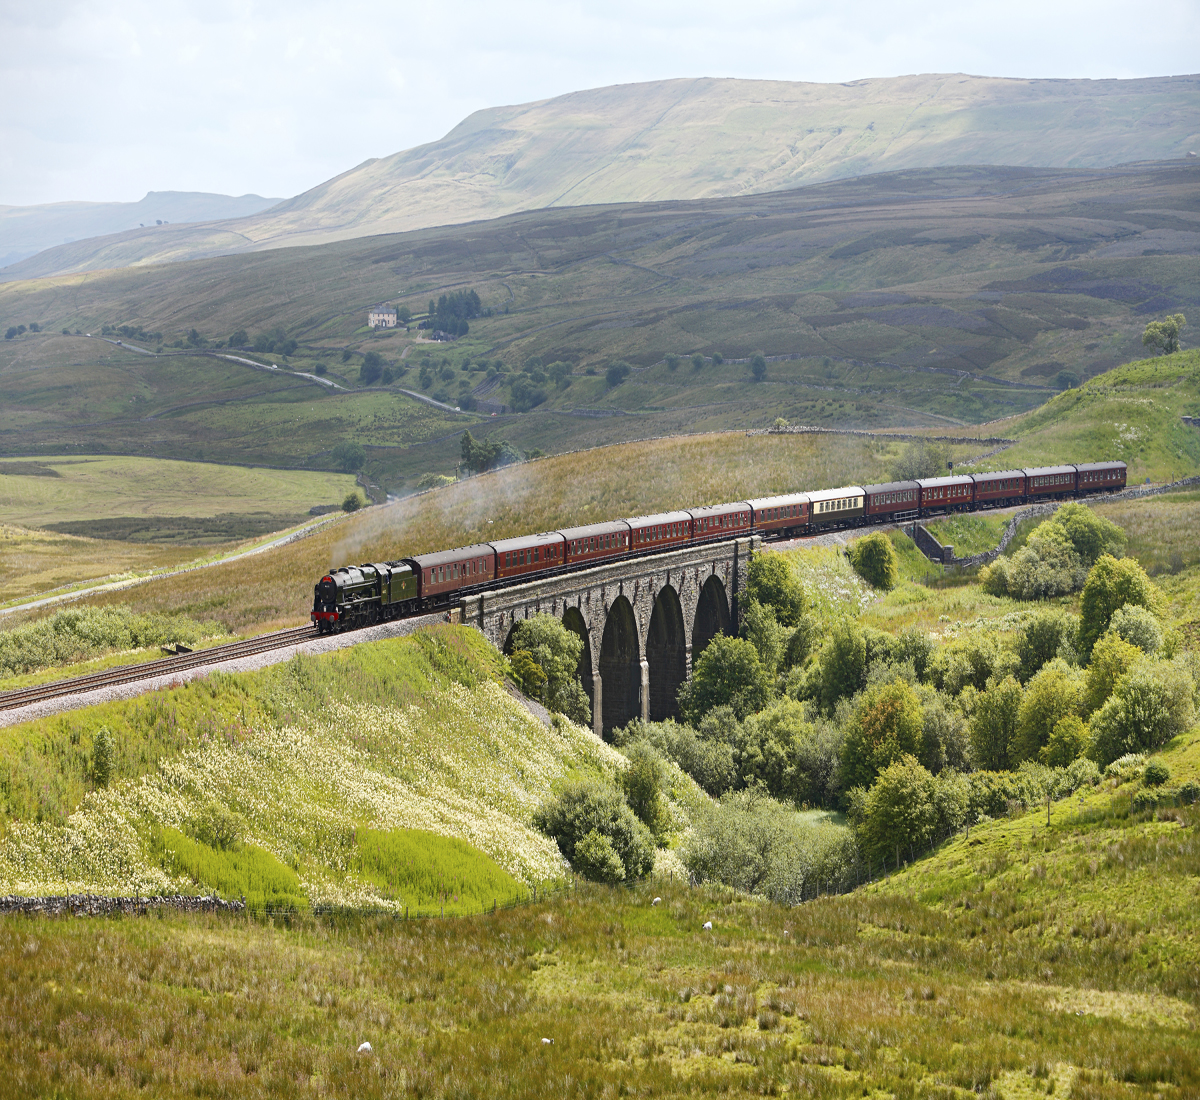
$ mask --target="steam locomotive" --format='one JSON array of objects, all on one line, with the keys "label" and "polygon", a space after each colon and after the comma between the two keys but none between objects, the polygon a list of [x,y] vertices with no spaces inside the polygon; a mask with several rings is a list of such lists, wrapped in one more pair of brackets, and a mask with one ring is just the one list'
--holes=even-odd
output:
[{"label": "steam locomotive", "polygon": [[1115,461],[959,475],[789,494],[586,525],[420,555],[402,560],[336,568],[316,582],[311,618],[321,633],[341,631],[451,606],[463,596],[498,585],[584,567],[606,561],[755,534],[768,538],[786,538],[876,523],[895,523],[938,515],[1115,492],[1127,486],[1127,464]]}]

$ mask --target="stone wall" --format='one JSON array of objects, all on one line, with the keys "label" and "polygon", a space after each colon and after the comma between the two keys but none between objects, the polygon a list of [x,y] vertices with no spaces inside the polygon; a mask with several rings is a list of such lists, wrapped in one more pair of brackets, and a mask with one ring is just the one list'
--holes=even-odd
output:
[{"label": "stone wall", "polygon": [[246,908],[244,901],[224,901],[215,896],[207,897],[180,895],[144,897],[117,897],[85,894],[41,897],[28,897],[11,895],[0,897],[0,913],[21,913],[48,916],[99,916],[117,913],[136,914],[152,909],[168,909],[180,912],[244,912]]}]

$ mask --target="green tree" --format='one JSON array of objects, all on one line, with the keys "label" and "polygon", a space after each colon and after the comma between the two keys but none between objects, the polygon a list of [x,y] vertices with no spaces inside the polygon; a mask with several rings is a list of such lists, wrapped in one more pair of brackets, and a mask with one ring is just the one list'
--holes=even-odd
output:
[{"label": "green tree", "polygon": [[228,345],[231,347],[243,347],[247,345],[249,340],[248,335],[245,329],[238,329],[228,338]]},{"label": "green tree", "polygon": [[669,371],[673,372],[678,368],[680,361],[679,355],[669,354],[665,356],[665,363]]},{"label": "green tree", "polygon": [[1089,657],[1095,643],[1108,628],[1114,613],[1126,605],[1138,606],[1158,614],[1161,596],[1138,562],[1131,558],[1119,559],[1106,554],[1100,557],[1089,573],[1082,592],[1079,647],[1082,654]]},{"label": "green tree", "polygon": [[370,385],[379,380],[383,369],[383,363],[381,355],[374,351],[368,351],[363,358],[363,362],[360,368],[360,380],[363,385]]},{"label": "green tree", "polygon": [[1091,567],[1104,553],[1120,559],[1124,554],[1127,542],[1125,532],[1112,521],[1098,515],[1086,505],[1078,502],[1067,502],[1062,505],[1053,516],[1042,528],[1053,527],[1060,529],[1085,565]]},{"label": "green tree", "polygon": [[626,878],[626,869],[611,839],[596,829],[592,829],[575,844],[573,869],[588,880],[615,886]]},{"label": "green tree", "polygon": [[1045,609],[1037,613],[1026,624],[1018,637],[1016,651],[1020,661],[1020,679],[1026,683],[1048,662],[1060,655],[1074,654],[1079,619],[1059,609]]},{"label": "green tree", "polygon": [[1021,686],[1014,676],[1009,675],[980,694],[975,703],[968,729],[974,763],[977,768],[999,771],[1009,769],[1012,761],[1011,750],[1018,726],[1020,707],[1023,694]]},{"label": "green tree", "polygon": [[915,756],[921,751],[923,740],[923,712],[919,699],[909,685],[898,678],[890,683],[869,687],[859,702],[848,725],[842,751],[842,782],[844,787],[869,787],[878,773],[905,754]]},{"label": "green tree", "polygon": [[760,352],[754,354],[751,358],[751,368],[752,374],[756,382],[761,382],[766,378],[767,372],[767,363],[763,354]]},{"label": "green tree", "polygon": [[607,368],[605,375],[607,387],[610,389],[614,388],[624,382],[629,376],[631,372],[631,368],[628,363],[621,361],[611,363]]},{"label": "green tree", "polygon": [[748,598],[741,616],[740,634],[754,646],[766,671],[772,676],[776,675],[784,661],[792,632],[778,623],[773,608]]},{"label": "green tree", "polygon": [[1176,352],[1180,349],[1179,338],[1180,330],[1186,325],[1186,318],[1182,313],[1169,316],[1161,321],[1150,322],[1145,328],[1142,339],[1143,346],[1153,348],[1157,353],[1168,354]]},{"label": "green tree", "polygon": [[751,558],[747,571],[747,597],[772,609],[779,624],[793,629],[799,625],[806,605],[803,587],[796,573],[785,556],[777,552],[761,551]]},{"label": "green tree", "polygon": [[862,631],[853,621],[843,621],[834,626],[818,657],[821,703],[830,713],[840,698],[852,696],[865,685],[867,666],[866,640]]},{"label": "green tree", "polygon": [[699,353],[694,353],[691,357],[692,366],[694,370],[701,370],[705,365],[705,359],[703,355]]},{"label": "green tree", "polygon": [[1088,727],[1077,714],[1067,714],[1056,723],[1040,756],[1043,763],[1052,767],[1067,767],[1087,752],[1090,744],[1090,733]]},{"label": "green tree", "polygon": [[933,840],[938,825],[937,786],[935,779],[912,755],[906,754],[884,768],[864,799],[857,803],[853,824],[861,848],[874,859],[899,859],[905,854],[911,858]]},{"label": "green tree", "polygon": [[[648,873],[653,864],[655,845],[649,829],[639,821],[618,789],[610,783],[595,779],[574,779],[567,782],[534,812],[533,821],[535,827],[555,839],[562,854],[574,867],[577,857],[577,845],[594,832],[606,838],[620,861],[627,879],[639,878]],[[579,871],[596,867],[595,842],[585,847]]]},{"label": "green tree", "polygon": [[662,765],[657,753],[645,742],[633,744],[627,752],[631,765],[618,775],[618,783],[630,807],[639,820],[648,828],[657,842],[661,843],[671,831],[671,818],[662,791],[664,779]]},{"label": "green tree", "polygon": [[715,707],[729,706],[739,720],[763,708],[771,698],[772,688],[770,677],[753,645],[746,640],[718,634],[711,640],[695,663],[692,679],[682,687],[679,694],[680,709],[685,719],[694,724]]},{"label": "green tree", "polygon": [[363,505],[363,501],[361,495],[356,491],[352,491],[346,495],[341,506],[343,511],[347,513],[352,513],[360,509]]},{"label": "green tree", "polygon": [[1060,720],[1079,711],[1080,707],[1081,684],[1079,674],[1058,657],[1049,662],[1029,681],[1019,706],[1016,736],[1009,746],[1009,756],[1012,763],[1040,759],[1053,731]]},{"label": "green tree", "polygon": [[551,711],[563,714],[578,724],[587,724],[591,716],[590,705],[578,677],[578,668],[583,646],[583,639],[568,629],[553,615],[539,614],[519,622],[513,634],[514,666],[519,655],[524,654],[542,674],[542,680],[530,694],[536,694]]},{"label": "green tree", "polygon": [[1131,671],[1142,655],[1138,647],[1126,641],[1112,631],[1104,633],[1093,648],[1081,700],[1081,708],[1086,716],[1100,709],[1116,689],[1121,680]]},{"label": "green tree", "polygon": [[569,385],[573,372],[573,366],[570,362],[558,361],[550,365],[547,369],[547,374],[552,381],[561,389]]},{"label": "green tree", "polygon": [[950,455],[949,446],[922,440],[907,443],[892,465],[892,475],[897,480],[913,480],[941,476],[947,472]]},{"label": "green tree", "polygon": [[365,464],[366,452],[362,445],[355,442],[343,441],[335,445],[331,450],[330,454],[331,460],[336,467],[344,472],[351,473],[362,469]]},{"label": "green tree", "polygon": [[897,553],[889,537],[882,532],[877,531],[863,538],[857,539],[850,548],[849,553],[851,563],[860,576],[875,588],[889,590],[895,586],[898,580],[899,573]]},{"label": "green tree", "polygon": [[413,317],[413,313],[410,307],[402,304],[397,307],[397,317],[399,323],[407,325]]},{"label": "green tree", "polygon": [[1109,631],[1116,634],[1148,655],[1153,656],[1162,648],[1164,637],[1162,628],[1155,616],[1145,608],[1141,606],[1127,604],[1117,609],[1110,620]]}]

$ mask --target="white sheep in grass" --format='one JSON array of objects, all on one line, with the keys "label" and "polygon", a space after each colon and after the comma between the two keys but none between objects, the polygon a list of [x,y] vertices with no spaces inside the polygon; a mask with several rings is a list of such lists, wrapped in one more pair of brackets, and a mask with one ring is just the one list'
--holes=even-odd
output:
[{"label": "white sheep in grass", "polygon": [[371,1044],[369,1041],[364,1041],[357,1049],[357,1054],[370,1054],[374,1052]]},{"label": "white sheep in grass", "polygon": [[713,926],[711,921],[703,923],[703,930],[711,931]]}]

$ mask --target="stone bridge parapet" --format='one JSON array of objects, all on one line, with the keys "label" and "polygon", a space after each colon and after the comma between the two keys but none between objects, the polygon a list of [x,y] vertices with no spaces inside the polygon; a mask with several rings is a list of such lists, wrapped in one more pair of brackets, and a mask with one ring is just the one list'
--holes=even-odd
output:
[{"label": "stone bridge parapet", "polygon": [[738,622],[738,597],[745,590],[748,562],[762,541],[757,535],[720,543],[687,547],[645,557],[614,562],[469,596],[460,603],[461,622],[479,628],[500,650],[511,649],[511,634],[518,622],[541,613],[553,615],[584,640],[578,675],[592,702],[594,731],[600,736],[636,717],[656,721],[678,715],[677,692],[691,674],[692,662],[716,633],[736,633]]}]

